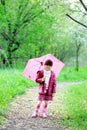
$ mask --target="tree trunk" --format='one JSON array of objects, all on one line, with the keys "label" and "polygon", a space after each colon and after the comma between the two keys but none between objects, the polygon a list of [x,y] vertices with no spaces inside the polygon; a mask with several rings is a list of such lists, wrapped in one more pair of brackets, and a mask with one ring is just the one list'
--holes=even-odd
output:
[{"label": "tree trunk", "polygon": [[79,69],[79,59],[78,61],[79,57],[79,52],[81,45],[81,43],[77,44],[76,42],[76,71],[80,70]]},{"label": "tree trunk", "polygon": [[4,50],[0,49],[0,62],[1,60],[0,66],[2,66],[0,67],[7,66],[9,65],[8,61],[7,56]]},{"label": "tree trunk", "polygon": [[76,71],[80,70],[79,69],[79,64],[78,57],[79,49],[77,47],[76,52]]},{"label": "tree trunk", "polygon": [[9,43],[7,51],[8,51],[8,58],[7,56],[9,64],[12,68],[12,52],[11,47],[12,49],[12,43]]},{"label": "tree trunk", "polygon": [[10,50],[8,53],[8,57],[9,65],[12,66],[12,52]]},{"label": "tree trunk", "polygon": [[4,55],[2,53],[1,56],[1,60],[4,65],[6,64],[6,59]]}]

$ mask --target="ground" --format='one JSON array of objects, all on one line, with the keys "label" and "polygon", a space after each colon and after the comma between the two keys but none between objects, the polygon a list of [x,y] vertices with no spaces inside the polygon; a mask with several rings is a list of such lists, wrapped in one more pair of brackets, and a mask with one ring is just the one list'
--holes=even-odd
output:
[{"label": "ground", "polygon": [[8,112],[6,116],[6,120],[3,126],[1,128],[0,126],[0,130],[69,130],[69,128],[67,128],[63,126],[62,126],[57,122],[59,118],[56,114],[53,108],[58,106],[59,104],[57,100],[59,95],[58,94],[59,89],[63,89],[61,88],[69,86],[74,83],[58,83],[57,86],[57,92],[55,96],[54,95],[54,100],[51,102],[49,102],[49,107],[48,105],[47,112],[48,118],[44,119],[41,118],[41,110],[40,108],[39,116],[36,118],[31,118],[31,116],[34,110],[35,106],[37,102],[38,87],[33,87],[28,89],[24,95],[20,96],[19,96],[12,102],[11,102]]}]

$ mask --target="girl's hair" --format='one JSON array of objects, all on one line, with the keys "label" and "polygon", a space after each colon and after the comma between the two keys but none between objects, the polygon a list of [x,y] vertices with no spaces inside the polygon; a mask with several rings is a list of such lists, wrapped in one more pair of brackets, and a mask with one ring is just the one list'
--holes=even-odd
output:
[{"label": "girl's hair", "polygon": [[44,65],[53,66],[53,64],[52,60],[49,59],[45,61]]}]

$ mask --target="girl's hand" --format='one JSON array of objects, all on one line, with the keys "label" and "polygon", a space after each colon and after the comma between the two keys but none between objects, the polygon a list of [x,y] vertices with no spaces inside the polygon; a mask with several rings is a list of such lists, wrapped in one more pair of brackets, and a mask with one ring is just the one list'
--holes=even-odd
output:
[{"label": "girl's hand", "polygon": [[55,94],[53,92],[52,96],[54,97]]}]

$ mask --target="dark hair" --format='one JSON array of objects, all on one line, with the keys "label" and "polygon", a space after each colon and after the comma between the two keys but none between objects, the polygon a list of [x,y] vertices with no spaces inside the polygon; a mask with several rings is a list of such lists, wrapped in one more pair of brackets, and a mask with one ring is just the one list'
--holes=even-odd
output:
[{"label": "dark hair", "polygon": [[45,61],[44,65],[53,66],[53,64],[52,60],[49,59]]}]

